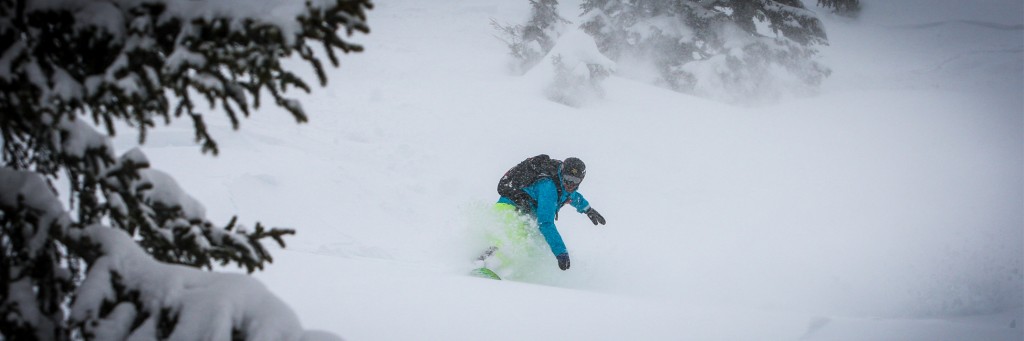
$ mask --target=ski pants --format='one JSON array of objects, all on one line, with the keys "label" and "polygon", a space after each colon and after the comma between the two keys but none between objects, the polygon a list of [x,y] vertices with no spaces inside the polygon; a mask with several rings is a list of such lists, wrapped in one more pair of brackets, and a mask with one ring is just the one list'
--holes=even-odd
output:
[{"label": "ski pants", "polygon": [[519,259],[532,253],[530,242],[531,229],[537,229],[530,222],[531,216],[521,214],[514,205],[503,203],[496,203],[493,209],[500,228],[492,230],[488,238],[492,245],[498,247],[497,251],[494,255],[500,263],[506,266],[511,266]]}]

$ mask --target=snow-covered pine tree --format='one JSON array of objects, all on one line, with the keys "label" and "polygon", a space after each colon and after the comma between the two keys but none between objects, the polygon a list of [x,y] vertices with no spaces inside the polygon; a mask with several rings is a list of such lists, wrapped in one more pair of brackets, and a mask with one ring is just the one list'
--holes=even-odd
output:
[{"label": "snow-covered pine tree", "polygon": [[[648,47],[650,40],[657,40],[658,37],[651,37],[650,33],[657,34],[658,32],[644,31],[648,28],[637,26],[641,21],[661,15],[663,11],[667,11],[670,4],[663,1],[609,0],[584,0],[580,6],[584,20],[579,27],[592,36],[603,54],[613,59],[619,59],[627,55],[640,55]],[[676,27],[681,26],[674,23]]]},{"label": "snow-covered pine tree", "polygon": [[[337,52],[361,52],[362,47],[343,40],[339,34],[368,33],[364,15],[373,5],[367,0],[319,0],[299,2],[264,0],[148,0],[52,1],[0,0],[0,139],[3,163],[0,175],[0,339],[123,339],[127,337],[189,339],[202,335],[215,339],[298,339],[303,332],[291,310],[250,277],[204,272],[215,263],[240,265],[251,273],[273,260],[260,241],[270,238],[283,245],[282,236],[294,232],[288,229],[240,226],[233,220],[221,228],[205,218],[204,207],[182,190],[169,175],[153,169],[138,148],[117,157],[109,139],[119,121],[139,130],[140,144],[156,122],[188,117],[194,123],[196,140],[205,152],[219,152],[198,105],[219,106],[235,124],[266,100],[289,111],[299,123],[307,120],[300,104],[285,95],[290,88],[311,90],[303,79],[283,67],[282,60],[295,55],[312,65],[322,86],[327,80],[321,59],[312,46],[322,46],[332,65],[338,66]],[[54,183],[68,181],[70,207],[65,209],[56,195]]]},{"label": "snow-covered pine tree", "polygon": [[553,48],[562,28],[571,23],[558,14],[558,0],[529,0],[531,7],[531,16],[525,25],[502,25],[492,19],[492,26],[500,32],[499,39],[505,42],[516,62],[515,67],[519,73],[524,73],[534,66]]},{"label": "snow-covered pine tree", "polygon": [[860,13],[861,5],[859,0],[818,0],[817,4],[821,7],[834,9],[832,10],[838,14],[850,17],[855,17]]},{"label": "snow-covered pine tree", "polygon": [[[804,8],[800,0],[718,1],[709,8],[727,13],[728,21],[720,26],[716,32],[721,35],[721,45],[712,45],[715,56],[683,66],[679,69],[695,75],[696,82],[685,84],[697,93],[712,96],[724,90],[726,100],[744,102],[759,101],[789,92],[812,92],[831,71],[816,61],[817,46],[827,45],[827,38],[821,23],[814,13]],[[710,77],[712,82],[701,82]],[[730,32],[738,27],[740,32]],[[730,72],[721,72],[723,67]]]},{"label": "snow-covered pine tree", "polygon": [[657,70],[660,76],[656,83],[667,84],[678,90],[676,84],[680,78],[686,78],[686,74],[672,71],[673,67],[706,56],[709,45],[701,39],[716,39],[713,35],[699,33],[709,31],[708,27],[718,13],[706,10],[697,3],[688,1],[654,0],[586,0],[581,3],[582,29],[592,36],[603,54],[615,60],[626,64],[651,63]]},{"label": "snow-covered pine tree", "polygon": [[535,42],[542,48],[542,51],[550,51],[559,35],[559,30],[562,25],[572,24],[558,14],[558,4],[557,0],[530,0],[531,6],[531,16],[528,22],[523,28],[523,37],[524,41]]},{"label": "snow-covered pine tree", "polygon": [[552,101],[574,107],[579,107],[594,98],[603,97],[604,91],[601,84],[615,68],[615,63],[600,53],[592,38],[580,30],[573,29],[568,32],[541,62],[525,76],[529,79],[533,79],[540,84],[546,83],[543,89],[544,96]]},{"label": "snow-covered pine tree", "polygon": [[743,102],[779,91],[781,82],[789,82],[788,86],[812,89],[830,72],[814,60],[817,46],[827,44],[826,36],[819,20],[797,0],[763,0],[751,1],[697,0],[674,1],[664,0],[585,0],[581,5],[583,21],[581,27],[595,38],[604,53],[616,60],[644,61],[652,64],[660,76],[654,81],[679,91]]}]

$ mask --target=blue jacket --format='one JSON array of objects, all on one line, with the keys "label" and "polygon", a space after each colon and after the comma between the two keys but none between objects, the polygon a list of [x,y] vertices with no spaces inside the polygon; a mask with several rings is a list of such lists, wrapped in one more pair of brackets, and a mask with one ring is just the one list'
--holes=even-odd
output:
[{"label": "blue jacket", "polygon": [[[570,192],[563,187],[560,198],[555,184],[550,178],[544,178],[522,189],[536,201],[536,206],[532,208],[535,214],[540,231],[554,254],[557,255],[568,252],[554,222],[556,214],[561,207],[560,203],[567,201],[580,213],[586,212],[590,207],[589,203],[578,191]],[[512,200],[503,196],[497,202],[515,205]],[[561,181],[561,171],[558,175]]]}]

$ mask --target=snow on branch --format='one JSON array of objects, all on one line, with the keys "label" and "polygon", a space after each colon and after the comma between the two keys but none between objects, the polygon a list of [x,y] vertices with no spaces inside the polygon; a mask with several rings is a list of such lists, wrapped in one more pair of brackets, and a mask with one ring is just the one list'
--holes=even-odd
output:
[{"label": "snow on branch", "polygon": [[153,260],[122,231],[98,225],[72,230],[69,237],[83,247],[95,249],[96,258],[91,260],[88,276],[81,286],[71,310],[71,324],[82,324],[85,336],[99,339],[124,339],[159,335],[170,340],[300,340],[305,333],[293,311],[255,279],[244,275],[206,272],[183,266],[161,263]]},{"label": "snow on branch", "polygon": [[652,78],[653,82],[678,91],[735,103],[769,102],[783,96],[813,94],[831,71],[818,61],[818,47],[829,44],[821,20],[798,0],[731,1],[719,0],[695,0],[675,1],[639,0],[626,2],[607,0],[584,0],[581,5],[584,19],[580,27],[594,38],[601,52],[617,62],[628,61],[639,66],[624,69],[655,70],[657,75],[638,74],[633,76]]},{"label": "snow on branch", "polygon": [[9,221],[11,215],[19,215],[31,218],[25,220],[33,223],[21,225],[17,235],[5,236],[12,239],[25,238],[26,246],[20,249],[30,256],[38,254],[42,248],[43,241],[52,233],[62,234],[70,224],[70,220],[61,204],[57,198],[56,193],[43,178],[32,172],[17,171],[6,167],[0,167],[0,208],[5,222]]},{"label": "snow on branch", "polygon": [[[51,318],[52,314],[60,311],[63,297],[71,293],[74,271],[52,271],[52,269],[63,269],[60,265],[60,250],[56,248],[51,236],[64,234],[72,223],[59,201],[55,192],[43,177],[35,173],[15,170],[7,167],[0,167],[0,226],[3,232],[0,236],[0,245],[5,246],[0,256],[0,318],[0,334],[13,339],[29,339],[54,340],[61,321]],[[47,286],[45,290],[38,289],[43,285]],[[31,262],[18,261],[27,259]]]},{"label": "snow on branch", "polygon": [[[152,257],[167,262],[210,267],[213,258],[225,264],[230,261],[243,265],[251,272],[272,259],[259,240],[268,236],[283,244],[280,237],[294,231],[278,229],[266,230],[258,223],[255,232],[248,232],[243,228],[234,229],[234,219],[225,229],[215,227],[206,219],[203,207],[164,173],[148,168],[149,162],[139,149],[133,149],[114,162],[94,164],[95,168],[71,165],[71,173],[82,172],[74,183],[78,188],[82,205],[80,217],[97,222],[104,211],[109,212],[109,220],[122,229],[93,225],[85,236],[107,236],[86,238],[59,202],[56,193],[41,173],[0,167],[0,225],[3,229],[2,241],[5,249],[0,258],[0,283],[4,284],[0,304],[4,335],[41,339],[56,339],[64,322],[61,312],[64,299],[73,295],[85,300],[96,292],[106,293],[105,300],[94,307],[112,307],[108,301],[137,296],[138,286],[146,286],[150,292],[175,288],[155,288],[150,281],[167,282],[166,276],[196,278],[197,283],[183,283],[191,288],[207,284],[205,292],[218,297],[193,301],[221,305],[231,296],[214,289],[230,289],[226,284],[214,285],[217,280],[233,283],[253,291],[265,290],[246,276],[220,276],[189,267],[164,265],[166,269],[177,269],[166,275],[125,271],[104,271],[109,258],[121,259],[130,256],[131,260],[118,260],[118,264],[144,264],[144,269],[162,269]],[[66,123],[60,135],[67,139],[59,144],[72,155],[81,156],[84,150],[110,155],[109,141],[86,125]],[[104,339],[127,325],[107,321],[99,324],[83,324],[79,326],[99,339]],[[119,304],[104,320],[123,318],[130,322],[145,303],[135,302],[130,305]],[[83,257],[88,263],[89,273],[79,288],[87,293],[73,294],[73,278],[83,267],[75,258],[64,260],[70,256]],[[164,317],[182,321],[177,310],[192,310],[194,302],[188,301],[171,308],[160,308]],[[249,310],[261,308],[244,304],[225,304],[224,308],[239,309],[234,314],[262,314]],[[223,327],[209,323],[196,325],[203,328],[238,330],[238,326]],[[78,322],[92,321],[101,318],[89,314],[79,317]],[[245,332],[255,335],[269,332],[253,328]],[[282,305],[270,296],[254,300],[270,300],[272,305]],[[93,197],[97,188],[106,201]],[[268,340],[282,337],[275,329]],[[110,296],[128,289],[130,294]],[[123,231],[132,231],[136,238],[132,238]],[[271,306],[274,311],[291,311]],[[263,323],[271,329],[276,325]],[[75,303],[80,307],[88,303]]]},{"label": "snow on branch", "polygon": [[[18,221],[34,221],[3,235],[3,244],[13,244],[20,257],[34,258],[38,261],[2,270],[4,289],[0,305],[3,312],[4,335],[48,340],[55,339],[53,325],[60,323],[46,317],[46,311],[56,307],[56,290],[71,288],[71,272],[58,272],[62,285],[55,288],[42,287],[35,270],[41,266],[55,266],[57,259],[46,256],[59,251],[51,237],[70,247],[88,262],[88,273],[76,292],[69,325],[79,327],[88,339],[117,340],[133,337],[152,338],[157,337],[175,340],[226,340],[240,337],[252,340],[299,340],[307,337],[293,311],[248,275],[208,272],[192,267],[158,262],[145,252],[123,230],[96,224],[81,228],[74,223],[43,176],[37,173],[1,167],[0,172],[0,221],[6,227]],[[4,264],[11,264],[5,252],[0,258]]]},{"label": "snow on branch", "polygon": [[284,108],[302,123],[308,118],[301,106],[285,96],[290,87],[310,91],[304,80],[284,67],[280,61],[295,54],[312,65],[322,86],[327,80],[323,65],[311,46],[322,46],[333,66],[339,65],[336,49],[345,53],[362,51],[362,46],[342,39],[339,34],[368,33],[365,11],[373,7],[369,0],[275,1],[267,0],[151,1],[123,0],[89,1],[62,0],[36,1],[0,0],[0,90],[0,110],[18,113],[2,120],[22,119],[21,125],[36,123],[26,119],[47,111],[60,115],[87,114],[113,134],[113,120],[123,120],[139,129],[140,141],[144,141],[147,131],[159,120],[167,121],[185,115],[194,120],[197,132],[196,137],[206,151],[217,153],[217,144],[207,130],[195,99],[204,99],[212,107],[219,107],[230,117],[236,128],[240,117],[259,107],[261,94],[271,94],[274,103]]},{"label": "snow on branch", "polygon": [[[191,267],[158,262],[137,245],[135,240],[122,230],[99,225],[80,228],[73,222],[44,177],[37,173],[0,167],[0,220],[5,227],[17,221],[29,221],[35,224],[21,224],[21,229],[4,234],[2,242],[14,244],[24,258],[55,251],[48,237],[54,237],[82,256],[88,264],[88,274],[73,295],[75,299],[70,309],[69,324],[82,328],[83,336],[90,339],[165,338],[172,340],[227,340],[240,338],[250,340],[301,340],[307,336],[292,310],[257,281],[249,276],[207,272]],[[50,319],[45,314],[56,306],[40,306],[51,297],[40,300],[35,268],[44,264],[29,264],[5,273],[0,309],[3,313],[4,335],[13,338],[55,339],[53,325],[61,322]],[[63,281],[71,282],[70,273],[61,272]],[[4,263],[9,264],[8,255],[4,254]],[[321,333],[307,333],[321,337]]]},{"label": "snow on branch", "polygon": [[777,1],[764,3],[764,15],[769,19],[773,31],[780,33],[786,37],[802,45],[828,45],[827,36],[824,30],[823,25],[813,12],[803,7],[799,2],[791,3],[785,3],[785,1]]},{"label": "snow on branch", "polygon": [[[273,297],[246,302],[231,294],[235,287],[244,294],[268,297],[263,288],[244,277],[207,274],[198,269],[234,263],[252,273],[273,260],[262,242],[269,237],[283,247],[283,236],[295,233],[290,229],[241,226],[235,218],[219,227],[205,218],[205,209],[167,174],[153,168],[139,148],[118,156],[109,140],[118,121],[138,130],[140,143],[156,122],[188,117],[194,123],[196,140],[206,152],[218,153],[217,144],[207,130],[201,104],[226,114],[237,128],[240,118],[261,105],[261,96],[271,96],[270,103],[288,111],[300,123],[307,119],[300,102],[287,96],[290,89],[311,90],[305,80],[285,67],[282,61],[295,55],[313,66],[321,86],[327,81],[320,55],[312,47],[320,46],[333,66],[338,66],[337,49],[344,53],[363,51],[361,46],[341,38],[367,32],[366,13],[374,5],[368,0],[318,0],[296,1],[258,0],[0,0],[0,176],[0,334],[6,339],[69,339],[77,335],[104,339],[135,334],[144,338],[215,339],[246,337],[271,340],[296,338],[294,316]],[[68,181],[69,208],[62,208],[50,183]],[[278,322],[261,320],[260,308],[287,314]],[[73,310],[76,319],[68,320],[69,302],[81,288]],[[197,310],[221,314],[200,317]]]},{"label": "snow on branch", "polygon": [[576,29],[571,29],[562,36],[548,54],[524,76],[525,80],[543,89],[544,96],[552,101],[574,107],[579,107],[592,100],[603,96],[603,89],[601,83],[616,67],[616,63],[605,56],[599,51],[594,40],[583,31]]}]

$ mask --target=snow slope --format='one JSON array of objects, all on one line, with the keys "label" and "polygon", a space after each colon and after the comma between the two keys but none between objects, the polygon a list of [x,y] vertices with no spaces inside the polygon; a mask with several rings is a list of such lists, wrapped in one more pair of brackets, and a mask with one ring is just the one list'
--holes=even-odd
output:
[{"label": "snow slope", "polygon": [[[200,155],[187,121],[151,132],[144,149],[154,166],[173,175],[184,188],[205,204],[209,219],[226,222],[235,213],[245,222],[297,228],[286,249],[275,251],[275,263],[257,276],[295,310],[306,328],[329,330],[349,340],[547,340],[680,340],[1020,340],[1024,335],[1024,90],[1024,5],[1019,0],[957,1],[864,1],[864,13],[856,20],[822,14],[831,44],[821,52],[833,72],[818,95],[754,107],[741,107],[683,95],[615,75],[604,82],[605,97],[573,108],[547,101],[539,92],[540,84],[509,74],[505,46],[493,36],[489,21],[524,22],[529,10],[527,1],[475,0],[381,0],[370,14],[371,34],[354,38],[366,46],[365,53],[345,56],[326,87],[300,97],[311,123],[297,126],[282,110],[264,108],[233,133],[225,119],[211,117],[211,130],[222,148],[218,158]],[[572,257],[572,270],[559,272],[553,257],[534,273],[503,282],[466,277],[472,259],[486,246],[479,238],[499,175],[523,158],[541,153],[584,159],[590,173],[580,190],[608,220],[608,225],[594,228],[584,216],[564,210],[558,225]],[[575,20],[577,1],[562,1],[563,16]],[[127,150],[135,141],[131,134],[117,137],[118,150]]]}]

